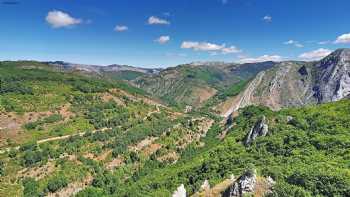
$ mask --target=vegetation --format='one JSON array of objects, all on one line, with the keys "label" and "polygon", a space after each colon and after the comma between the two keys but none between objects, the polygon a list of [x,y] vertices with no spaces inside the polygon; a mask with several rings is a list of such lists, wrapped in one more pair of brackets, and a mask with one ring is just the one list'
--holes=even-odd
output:
[{"label": "vegetation", "polygon": [[[226,86],[203,107],[187,114],[183,114],[150,100],[143,91],[118,81],[99,79],[74,73],[57,72],[48,65],[36,62],[1,62],[0,67],[0,109],[2,121],[0,127],[6,127],[8,122],[17,124],[15,128],[1,133],[2,140],[0,158],[0,196],[44,196],[50,193],[57,194],[68,186],[74,185],[79,191],[75,196],[170,196],[179,185],[184,184],[189,195],[198,191],[204,180],[209,180],[211,186],[220,183],[232,174],[237,175],[256,169],[259,176],[272,177],[277,183],[269,196],[350,196],[350,173],[349,169],[350,157],[350,99],[321,105],[272,111],[266,107],[252,106],[241,109],[238,116],[233,119],[233,126],[222,140],[217,137],[225,130],[221,123],[222,119],[208,110],[211,102],[219,102],[227,97],[238,95],[247,84],[248,80],[239,80],[230,85]],[[221,76],[217,70],[182,67],[187,79],[199,79],[215,86]],[[269,126],[268,136],[258,137],[250,146],[244,146],[242,141],[250,129],[263,114],[266,118]]]}]

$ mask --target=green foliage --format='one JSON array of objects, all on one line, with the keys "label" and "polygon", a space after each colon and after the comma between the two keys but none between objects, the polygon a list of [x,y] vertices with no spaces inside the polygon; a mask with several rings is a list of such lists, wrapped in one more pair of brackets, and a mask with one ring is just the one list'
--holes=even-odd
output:
[{"label": "green foliage", "polygon": [[63,117],[59,114],[53,114],[49,116],[42,119],[40,119],[36,121],[27,123],[24,125],[25,129],[30,130],[36,129],[36,128],[45,124],[48,124],[57,122],[63,120]]},{"label": "green foliage", "polygon": [[[349,113],[350,101],[346,100],[339,102],[310,107],[288,109],[277,112],[273,112],[266,108],[251,106],[241,110],[240,116],[234,119],[235,125],[224,141],[218,144],[214,143],[212,147],[199,152],[193,152],[192,157],[184,155],[185,157],[174,165],[166,167],[156,167],[150,172],[140,174],[134,182],[119,189],[127,195],[142,188],[146,195],[153,195],[162,191],[174,191],[179,184],[184,184],[189,194],[196,192],[205,179],[210,179],[211,183],[217,183],[230,176],[230,174],[240,175],[252,164],[256,170],[264,176],[271,176],[277,183],[274,193],[269,196],[348,196],[350,185],[349,170],[350,154],[348,150],[350,135],[350,117]],[[246,134],[254,124],[262,115],[266,116],[269,126],[269,134],[265,137],[259,137],[247,148],[241,143]],[[291,116],[299,122],[308,126],[301,126],[292,122],[287,123],[287,116]]]},{"label": "green foliage", "polygon": [[105,197],[107,196],[104,191],[104,190],[99,188],[93,187],[87,187],[87,188],[83,190],[78,193],[77,193],[75,197]]},{"label": "green foliage", "polygon": [[56,176],[58,177],[54,177],[49,180],[47,186],[48,191],[53,192],[55,192],[61,189],[62,188],[66,187],[68,185],[68,181],[67,181],[66,177],[62,176]]},{"label": "green foliage", "polygon": [[23,193],[25,197],[31,197],[40,196],[39,187],[39,185],[37,181],[36,182],[34,178],[25,178],[22,183],[24,188]]}]

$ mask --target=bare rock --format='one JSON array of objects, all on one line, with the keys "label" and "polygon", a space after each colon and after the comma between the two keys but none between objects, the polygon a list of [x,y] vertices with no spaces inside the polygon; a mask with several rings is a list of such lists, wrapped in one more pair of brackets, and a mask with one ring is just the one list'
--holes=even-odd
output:
[{"label": "bare rock", "polygon": [[244,140],[244,145],[250,145],[257,137],[266,136],[268,132],[268,127],[267,123],[266,118],[264,115],[260,120],[255,123],[255,125],[254,125],[246,136]]},{"label": "bare rock", "polygon": [[201,186],[201,190],[204,191],[210,190],[210,185],[208,180],[205,180]]},{"label": "bare rock", "polygon": [[256,170],[252,170],[254,171],[246,171],[235,183],[225,190],[222,196],[223,197],[240,197],[247,193],[251,193],[254,192],[255,187],[257,180],[256,174]]},{"label": "bare rock", "polygon": [[172,195],[172,197],[186,197],[186,190],[183,184],[182,183]]}]

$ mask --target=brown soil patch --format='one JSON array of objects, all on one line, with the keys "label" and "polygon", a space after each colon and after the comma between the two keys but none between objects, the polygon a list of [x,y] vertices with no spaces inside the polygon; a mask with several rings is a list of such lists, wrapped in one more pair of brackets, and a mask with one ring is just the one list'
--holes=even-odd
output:
[{"label": "brown soil patch", "polygon": [[50,193],[46,196],[51,197],[64,197],[73,196],[78,193],[78,192],[82,190],[90,185],[93,179],[93,177],[92,176],[88,176],[83,180],[81,181],[68,184],[68,186],[54,193]]},{"label": "brown soil patch", "polygon": [[154,144],[150,144],[152,145],[148,146],[142,150],[142,153],[147,156],[151,155],[161,148],[163,146],[161,145],[156,143]]},{"label": "brown soil patch", "polygon": [[74,113],[70,111],[70,106],[71,106],[68,102],[68,104],[63,105],[58,112],[65,120],[70,118],[70,117],[75,115]]},{"label": "brown soil patch", "polygon": [[254,196],[257,197],[262,197],[266,195],[270,189],[269,185],[264,177],[257,177],[257,182],[255,186]]},{"label": "brown soil patch", "polygon": [[223,196],[221,194],[230,186],[235,182],[235,180],[227,179],[222,182],[216,185],[208,191],[203,191],[195,193],[197,194],[192,195],[192,197],[219,197]]},{"label": "brown soil patch", "polygon": [[130,146],[129,149],[133,151],[139,151],[145,148],[146,147],[151,145],[154,141],[158,139],[157,137],[147,137],[147,138],[141,141],[137,144],[133,146]]},{"label": "brown soil patch", "polygon": [[176,152],[171,152],[167,154],[157,158],[157,160],[161,162],[166,162],[164,161],[174,163],[179,159],[179,154],[178,156]]},{"label": "brown soil patch", "polygon": [[106,163],[106,168],[109,170],[113,170],[118,167],[122,165],[124,161],[122,157],[118,157],[114,159],[110,162],[108,163]]},{"label": "brown soil patch", "polygon": [[10,139],[16,143],[16,142],[20,141],[20,135],[24,133],[22,127],[25,123],[32,122],[37,120],[40,118],[48,116],[52,114],[52,112],[32,112],[24,113],[23,115],[19,115],[15,113],[11,112],[9,113],[0,113],[0,146],[5,146],[9,144],[5,140]]},{"label": "brown soil patch", "polygon": [[104,102],[108,102],[108,101],[112,100],[119,105],[124,106],[125,106],[125,104],[122,100],[115,96],[110,93],[103,93],[100,95],[102,99]]},{"label": "brown soil patch", "polygon": [[50,161],[45,164],[46,165],[41,166],[37,166],[32,168],[26,168],[18,172],[18,176],[21,177],[28,177],[36,179],[34,180],[39,180],[43,178],[44,178],[52,173],[55,169],[55,165],[53,161]]},{"label": "brown soil patch", "polygon": [[112,150],[108,150],[106,151],[105,151],[97,156],[95,154],[91,153],[87,153],[83,156],[86,158],[91,159],[97,161],[103,161],[111,154]]},{"label": "brown soil patch", "polygon": [[209,99],[210,98],[216,94],[217,90],[213,88],[207,87],[200,87],[202,88],[198,88],[194,90],[193,94],[197,96],[198,100],[196,101],[195,105],[198,106]]}]

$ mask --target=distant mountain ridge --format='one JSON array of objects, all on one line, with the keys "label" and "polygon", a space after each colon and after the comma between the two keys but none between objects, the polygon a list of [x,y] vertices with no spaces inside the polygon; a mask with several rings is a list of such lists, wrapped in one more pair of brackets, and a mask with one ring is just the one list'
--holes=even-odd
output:
[{"label": "distant mountain ridge", "polygon": [[194,63],[186,64],[168,68],[161,71],[155,75],[145,75],[134,80],[133,83],[138,87],[146,91],[151,94],[164,100],[168,103],[180,106],[189,105],[196,107],[200,107],[210,99],[216,95],[231,89],[237,89],[233,86],[237,85],[241,86],[255,76],[258,72],[270,68],[277,63],[273,62],[266,62],[241,64],[218,62],[196,62]]}]

